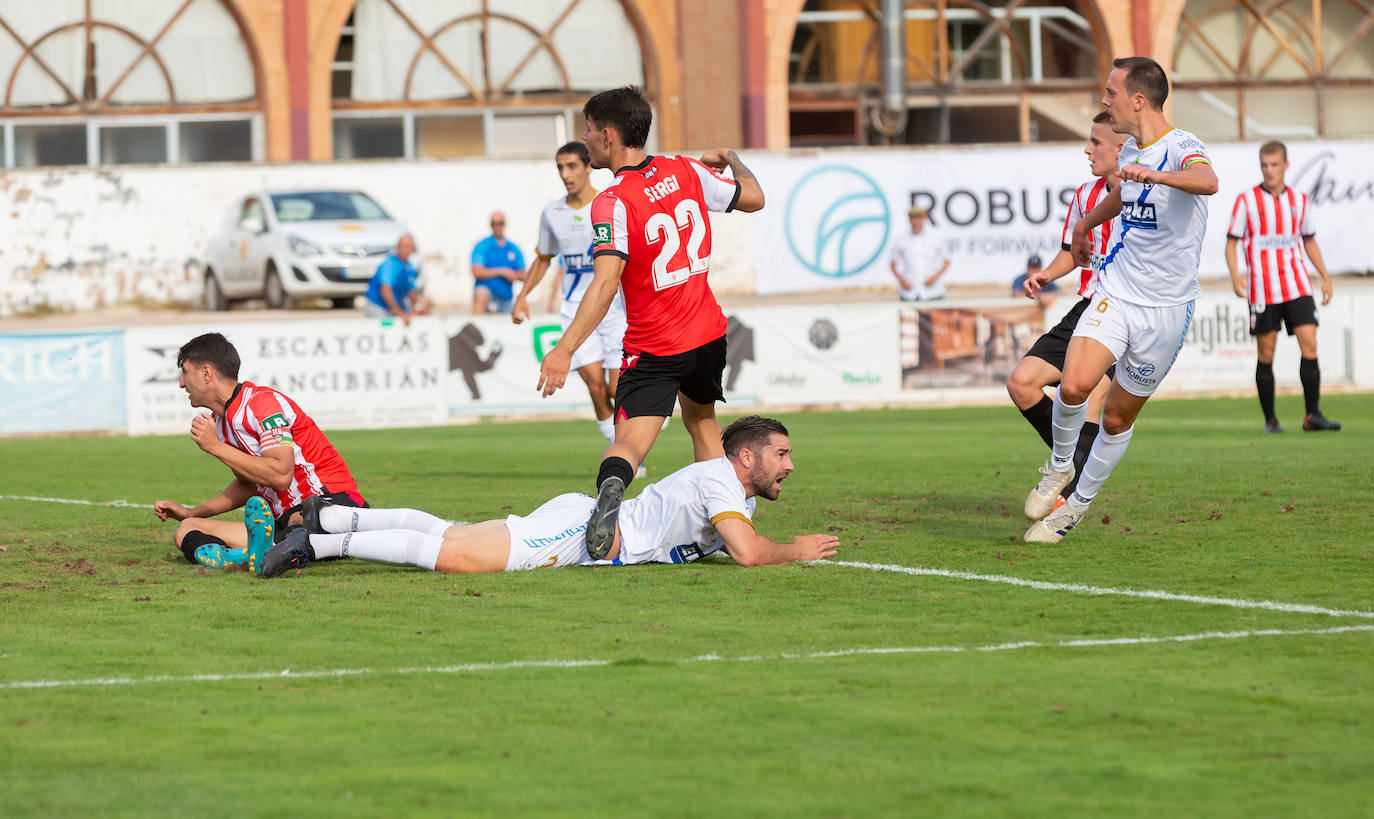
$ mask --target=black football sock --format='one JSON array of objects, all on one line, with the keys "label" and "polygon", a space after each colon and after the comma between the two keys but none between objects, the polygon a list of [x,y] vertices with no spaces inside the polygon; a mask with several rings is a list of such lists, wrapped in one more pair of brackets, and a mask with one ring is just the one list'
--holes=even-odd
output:
[{"label": "black football sock", "polygon": [[1275,382],[1273,374],[1272,363],[1257,362],[1255,379],[1260,403],[1266,422],[1276,418],[1274,405],[1275,397]]},{"label": "black football sock", "polygon": [[1053,444],[1052,431],[1052,417],[1053,401],[1047,396],[1043,396],[1038,403],[1027,409],[1020,409],[1021,413],[1040,436],[1047,446],[1052,448]]},{"label": "black football sock", "polygon": [[597,492],[608,477],[618,477],[627,488],[634,478],[635,469],[623,458],[613,456],[604,459],[601,463],[596,482]]},{"label": "black football sock", "polygon": [[1317,358],[1302,358],[1300,361],[1299,372],[1304,394],[1307,415],[1320,415],[1320,372]]},{"label": "black football sock", "polygon": [[180,547],[183,554],[190,563],[197,563],[195,552],[200,545],[214,544],[223,547],[227,545],[223,540],[198,530],[192,530],[184,536]]},{"label": "black football sock", "polygon": [[1097,437],[1099,429],[1099,424],[1091,422],[1085,422],[1073,457],[1073,464],[1075,468],[1074,477],[1061,493],[1066,499],[1076,488],[1093,445]]}]

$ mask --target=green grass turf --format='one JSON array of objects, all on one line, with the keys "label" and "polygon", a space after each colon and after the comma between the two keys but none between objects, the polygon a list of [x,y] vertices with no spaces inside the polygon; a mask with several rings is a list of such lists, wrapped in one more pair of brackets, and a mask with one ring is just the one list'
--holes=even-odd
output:
[{"label": "green grass turf", "polygon": [[[510,815],[855,816],[891,815],[1346,816],[1374,814],[1374,633],[1292,634],[1162,643],[1062,647],[1064,641],[1374,625],[1373,620],[1027,588],[816,564],[743,570],[724,562],[455,576],[342,561],[271,581],[186,565],[149,509],[0,500],[0,816]],[[1299,433],[1300,398],[1279,399],[1290,433],[1264,436],[1253,400],[1158,401],[1146,409],[1129,452],[1081,527],[1059,546],[1023,544],[1020,505],[1044,451],[1012,408],[787,413],[798,467],[777,503],[760,502],[758,530],[777,537],[816,530],[839,533],[842,560],[957,570],[1054,582],[1374,610],[1374,398],[1331,395],[1323,408],[1347,427],[1335,435]],[[332,433],[374,506],[410,506],[473,521],[527,511],[558,492],[590,489],[601,440],[587,421]],[[193,503],[223,488],[229,473],[181,437],[0,440],[0,494],[146,503],[165,497]],[[651,478],[687,462],[691,446],[676,425],[650,456]],[[125,679],[121,684],[17,688],[14,682]],[[960,648],[964,651],[806,655],[891,648]],[[514,665],[558,660],[602,662],[589,666]],[[332,677],[280,676],[292,672],[357,671]]]}]

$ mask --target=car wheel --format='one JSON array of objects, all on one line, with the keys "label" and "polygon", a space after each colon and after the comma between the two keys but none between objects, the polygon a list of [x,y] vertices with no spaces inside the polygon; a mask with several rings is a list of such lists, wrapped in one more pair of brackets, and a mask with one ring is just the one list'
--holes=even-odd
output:
[{"label": "car wheel", "polygon": [[352,309],[355,302],[355,297],[338,297],[336,298],[331,298],[331,305],[333,309]]},{"label": "car wheel", "polygon": [[263,295],[267,308],[275,310],[285,308],[288,298],[274,264],[269,262],[265,277]]},{"label": "car wheel", "polygon": [[204,281],[204,310],[217,312],[227,310],[229,306],[228,300],[225,296],[222,287],[212,270],[207,270]]}]

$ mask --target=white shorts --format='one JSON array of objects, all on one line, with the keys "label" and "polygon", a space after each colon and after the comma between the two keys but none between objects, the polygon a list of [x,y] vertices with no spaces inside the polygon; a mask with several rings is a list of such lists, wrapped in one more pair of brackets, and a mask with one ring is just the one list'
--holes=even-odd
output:
[{"label": "white shorts", "polygon": [[[574,353],[569,368],[574,371],[588,365],[599,363],[604,369],[619,370],[622,359],[623,340],[627,325],[623,303],[618,296],[608,309],[606,316]],[[566,331],[577,311],[578,303],[564,301],[561,306],[562,328]]]},{"label": "white shorts", "polygon": [[510,552],[505,571],[514,571],[597,563],[587,554],[585,533],[596,499],[577,493],[569,493],[558,496],[542,505],[527,516],[508,516],[505,522],[510,535]]},{"label": "white shorts", "polygon": [[1163,307],[1141,306],[1099,293],[1094,295],[1091,302],[1080,318],[1073,335],[1091,338],[1106,346],[1117,359],[1116,380],[1126,391],[1141,398],[1152,395],[1175,361],[1183,345],[1194,312],[1195,302]]}]

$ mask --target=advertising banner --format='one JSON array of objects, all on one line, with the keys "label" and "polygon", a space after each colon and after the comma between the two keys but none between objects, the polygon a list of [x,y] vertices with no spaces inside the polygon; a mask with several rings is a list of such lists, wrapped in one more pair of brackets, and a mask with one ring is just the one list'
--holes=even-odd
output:
[{"label": "advertising banner", "polygon": [[726,399],[742,403],[751,399],[761,404],[849,403],[900,393],[897,347],[898,329],[895,305],[797,305],[744,310],[733,313],[734,338],[727,338]]},{"label": "advertising banner", "polygon": [[0,434],[58,431],[89,431],[122,430],[125,425],[124,376],[125,364],[123,343],[119,332],[0,335]]},{"label": "advertising banner", "polygon": [[448,413],[454,415],[507,415],[565,411],[584,407],[590,416],[591,404],[580,376],[570,371],[566,385],[546,400],[536,391],[541,360],[560,340],[562,330],[558,315],[537,315],[517,326],[506,315],[448,317],[442,320],[445,369],[447,377],[443,403]]},{"label": "advertising banner", "polygon": [[[943,279],[945,285],[1006,284],[1024,270],[1028,255],[1037,254],[1047,260],[1059,250],[1064,217],[1076,186],[1091,179],[1086,158],[1075,147],[1029,145],[1012,147],[834,151],[808,156],[766,156],[750,161],[767,195],[768,207],[754,215],[757,293],[766,294],[864,287],[897,287],[889,265],[895,240],[910,232],[906,211],[914,204],[930,211],[926,230],[952,264]],[[1302,141],[1289,145],[1291,165],[1287,179],[1295,189],[1308,193],[1321,249],[1331,272],[1366,272],[1372,265],[1362,245],[1363,218],[1374,206],[1374,141]],[[1257,143],[1224,143],[1207,146],[1222,188],[1210,198],[1208,227],[1200,266],[1203,277],[1227,276],[1224,252],[1228,223],[1236,195],[1259,182]]]},{"label": "advertising banner", "polygon": [[[238,350],[242,361],[239,379],[278,389],[297,402],[323,429],[400,427],[439,424],[447,419],[443,398],[447,371],[444,354],[445,343],[438,319],[416,319],[410,327],[376,321],[340,320],[288,323],[252,323],[228,325],[225,334]],[[184,391],[178,387],[177,349],[197,333],[183,327],[134,328],[127,333],[129,430],[132,435],[185,432],[192,414]]]},{"label": "advertising banner", "polygon": [[1024,355],[1045,330],[1044,312],[1039,304],[1028,300],[1011,306],[962,306],[905,308],[900,310],[902,387],[909,390],[975,387],[1001,387]]}]

